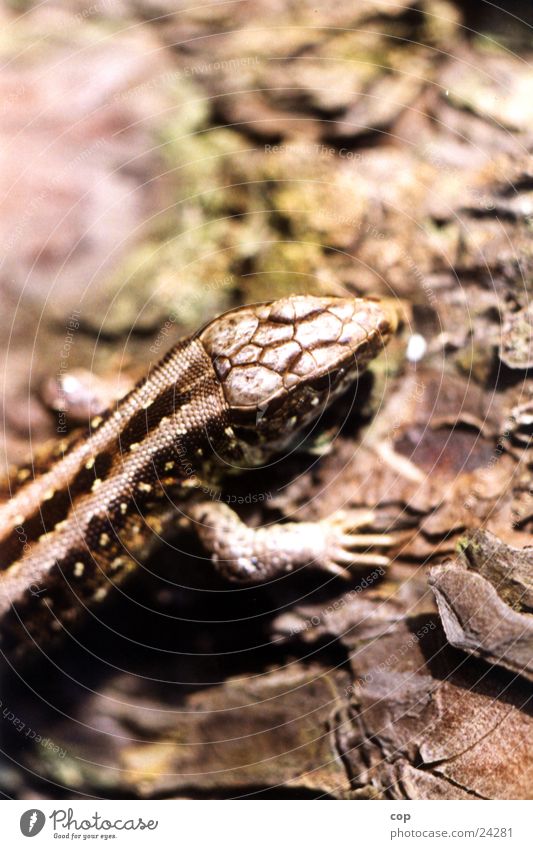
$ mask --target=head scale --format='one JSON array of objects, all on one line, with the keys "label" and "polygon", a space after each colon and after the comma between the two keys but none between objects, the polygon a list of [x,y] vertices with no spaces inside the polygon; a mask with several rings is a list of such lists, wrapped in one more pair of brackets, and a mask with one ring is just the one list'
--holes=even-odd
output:
[{"label": "head scale", "polygon": [[376,299],[304,296],[291,296],[273,302],[242,307],[215,319],[198,335],[213,364],[223,389],[230,413],[230,419],[243,445],[247,463],[257,464],[287,447],[294,439],[296,432],[318,417],[321,412],[352,383],[386,344],[397,325],[397,315],[388,303]]}]

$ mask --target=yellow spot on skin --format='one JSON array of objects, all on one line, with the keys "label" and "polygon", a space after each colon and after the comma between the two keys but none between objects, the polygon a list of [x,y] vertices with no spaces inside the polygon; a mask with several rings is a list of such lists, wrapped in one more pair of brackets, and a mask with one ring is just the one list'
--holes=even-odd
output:
[{"label": "yellow spot on skin", "polygon": [[95,458],[93,457],[86,462],[85,467],[88,470],[92,469],[94,466],[95,462]]},{"label": "yellow spot on skin", "polygon": [[85,568],[84,563],[80,561],[79,561],[74,564],[74,568],[73,573],[75,577],[80,577],[83,575]]},{"label": "yellow spot on skin", "polygon": [[38,543],[44,542],[47,539],[48,533],[46,532],[40,536],[37,541],[38,541]]},{"label": "yellow spot on skin", "polygon": [[100,478],[96,478],[92,485],[91,490],[94,491],[102,484],[102,480]]},{"label": "yellow spot on skin", "polygon": [[153,401],[152,400],[148,400],[144,402],[143,402],[141,406],[142,406],[142,409],[147,409],[152,405]]},{"label": "yellow spot on skin", "polygon": [[102,533],[99,538],[99,544],[101,547],[105,547],[109,544],[110,540],[110,536],[106,533]]},{"label": "yellow spot on skin", "polygon": [[110,565],[113,570],[116,570],[120,568],[125,565],[125,561],[124,558],[118,557],[112,561]]},{"label": "yellow spot on skin", "polygon": [[139,443],[132,443],[129,448],[130,451],[136,451],[139,447]]},{"label": "yellow spot on skin", "polygon": [[13,521],[16,526],[18,526],[22,525],[25,520],[25,516],[22,514],[17,514],[13,517]]},{"label": "yellow spot on skin", "polygon": [[62,530],[67,527],[68,523],[66,520],[64,520],[56,524],[54,530],[58,531]]},{"label": "yellow spot on skin", "polygon": [[226,427],[224,433],[229,437],[234,437],[234,433],[232,427]]},{"label": "yellow spot on skin", "polygon": [[102,423],[103,419],[101,416],[95,416],[95,417],[91,419],[90,423],[91,427],[96,428]]},{"label": "yellow spot on skin", "polygon": [[164,467],[165,471],[169,471],[173,469],[175,465],[174,461],[170,461],[166,462]]},{"label": "yellow spot on skin", "polygon": [[44,494],[43,498],[45,501],[50,500],[54,497],[55,491],[53,488],[47,490]]},{"label": "yellow spot on skin", "polygon": [[126,502],[122,502],[120,505],[120,511],[122,515],[125,515],[127,511],[128,506]]},{"label": "yellow spot on skin", "polygon": [[23,469],[19,471],[17,476],[19,481],[23,481],[25,480],[29,477],[31,473],[29,469]]},{"label": "yellow spot on skin", "polygon": [[140,482],[138,485],[138,489],[141,491],[147,492],[151,492],[153,487],[149,484],[144,482]]},{"label": "yellow spot on skin", "polygon": [[92,597],[94,601],[101,601],[105,598],[107,594],[107,590],[105,587],[101,587],[94,593]]},{"label": "yellow spot on skin", "polygon": [[198,448],[196,452],[197,455],[199,456],[203,456],[203,452],[202,448]]}]

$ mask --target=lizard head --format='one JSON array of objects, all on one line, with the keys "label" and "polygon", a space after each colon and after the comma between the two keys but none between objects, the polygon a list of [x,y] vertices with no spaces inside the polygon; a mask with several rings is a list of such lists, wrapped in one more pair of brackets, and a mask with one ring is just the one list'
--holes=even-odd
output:
[{"label": "lizard head", "polygon": [[232,425],[247,463],[257,465],[291,445],[298,431],[317,418],[326,407],[352,384],[388,341],[398,324],[397,312],[384,300],[350,297],[322,297],[300,295],[232,310],[211,322],[198,336],[211,359],[223,389]]}]

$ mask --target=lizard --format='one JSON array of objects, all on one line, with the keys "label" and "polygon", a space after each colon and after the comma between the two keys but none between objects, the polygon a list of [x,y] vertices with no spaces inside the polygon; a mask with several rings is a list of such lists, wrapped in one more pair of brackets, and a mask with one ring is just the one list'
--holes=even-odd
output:
[{"label": "lizard", "polygon": [[295,295],[268,302],[238,307],[219,316],[191,336],[178,342],[130,392],[83,428],[58,441],[27,465],[11,469],[5,484],[10,497],[0,504],[0,650],[11,659],[23,659],[36,647],[47,650],[108,596],[112,587],[123,583],[184,520],[194,529],[219,572],[232,582],[262,582],[309,564],[337,575],[353,566],[388,565],[389,559],[384,551],[393,541],[387,533],[354,533],[369,523],[369,514],[355,528],[343,512],[316,522],[281,522],[258,528],[248,527],[228,505],[205,497],[205,492],[221,485],[226,476],[257,468],[290,450],[299,434],[354,382],[386,344],[398,326],[398,314],[388,302],[375,298]]}]

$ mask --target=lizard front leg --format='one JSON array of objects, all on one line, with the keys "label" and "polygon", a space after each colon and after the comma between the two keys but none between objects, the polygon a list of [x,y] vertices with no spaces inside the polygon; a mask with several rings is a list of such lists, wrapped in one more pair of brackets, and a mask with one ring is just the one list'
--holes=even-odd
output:
[{"label": "lizard front leg", "polygon": [[392,535],[354,532],[371,524],[374,515],[368,511],[338,512],[325,519],[313,522],[299,522],[277,523],[257,528],[248,527],[231,508],[224,504],[207,502],[195,505],[189,513],[195,532],[210,555],[215,568],[226,578],[235,582],[251,583],[262,582],[299,568],[312,566],[347,578],[351,567],[387,567],[390,561],[387,556],[371,549],[386,549],[396,542]]}]

